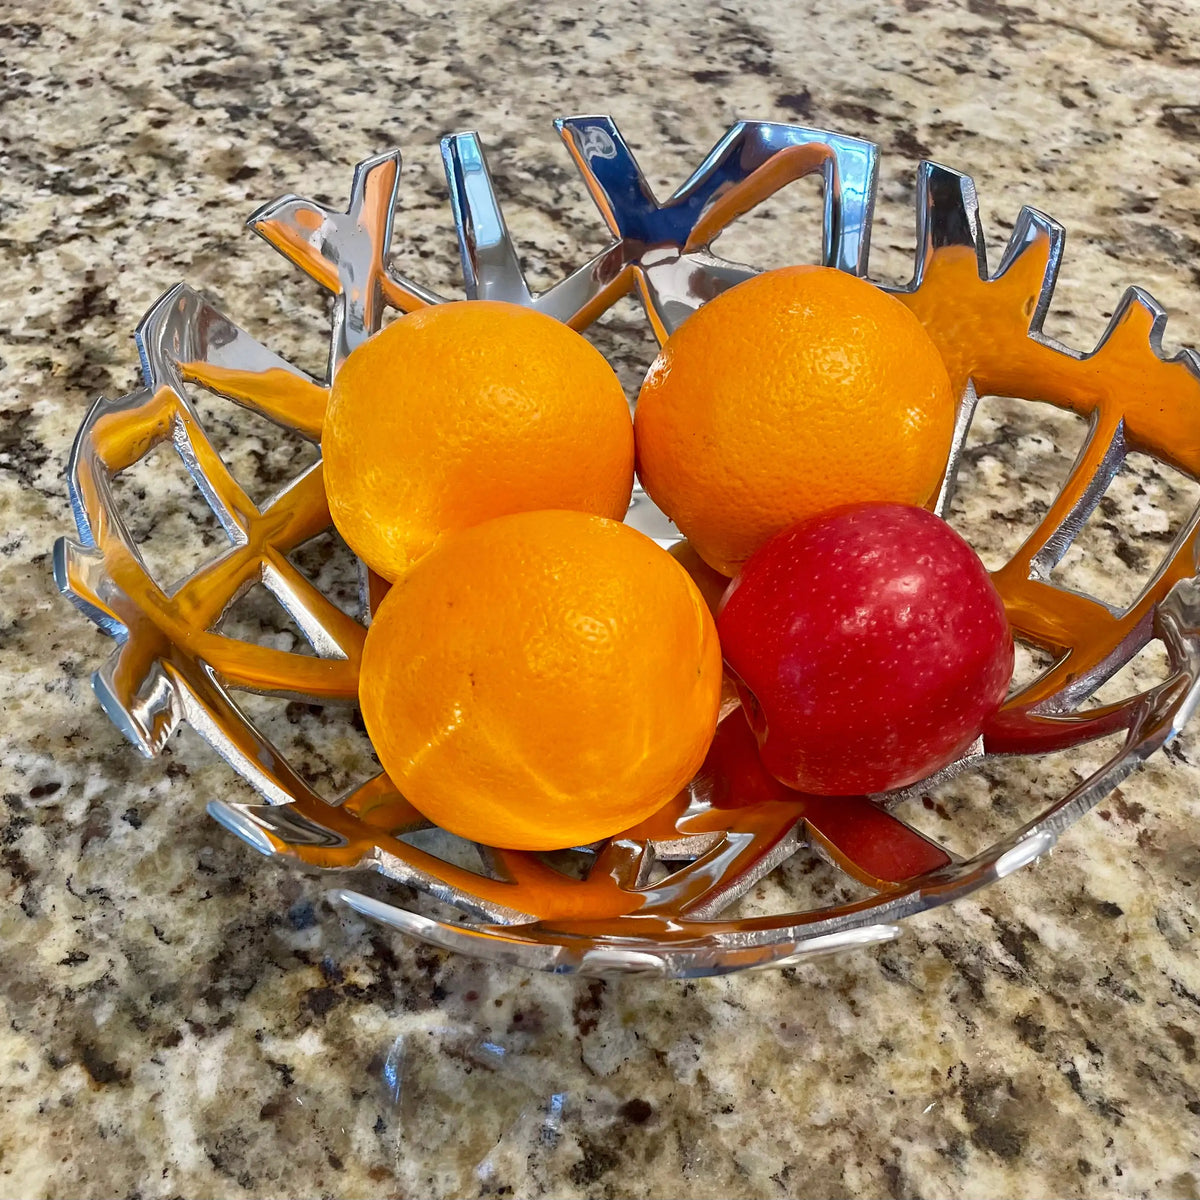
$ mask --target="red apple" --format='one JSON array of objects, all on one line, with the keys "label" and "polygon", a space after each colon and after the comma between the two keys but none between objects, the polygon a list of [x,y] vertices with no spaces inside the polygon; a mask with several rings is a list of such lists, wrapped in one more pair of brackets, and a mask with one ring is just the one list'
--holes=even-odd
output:
[{"label": "red apple", "polygon": [[790,787],[827,796],[874,793],[915,783],[961,756],[1003,702],[1013,667],[1013,643],[1001,600],[977,555],[948,525],[922,508],[869,502],[830,510],[777,534],[748,560],[723,599],[717,622],[726,663],[735,678],[766,769]]}]

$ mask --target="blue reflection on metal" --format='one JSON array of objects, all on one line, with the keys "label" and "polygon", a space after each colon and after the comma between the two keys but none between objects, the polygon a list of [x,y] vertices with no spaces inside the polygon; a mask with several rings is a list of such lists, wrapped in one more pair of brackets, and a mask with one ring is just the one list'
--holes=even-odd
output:
[{"label": "blue reflection on metal", "polygon": [[449,184],[452,209],[460,246],[466,294],[469,298],[506,300],[515,303],[529,303],[530,294],[492,186],[490,174],[479,136],[471,131],[443,138],[441,152]]},{"label": "blue reflection on metal", "polygon": [[[569,144],[614,235],[646,246],[685,246],[712,206],[740,188],[747,191],[743,212],[792,180],[820,170],[824,181],[824,263],[855,274],[865,273],[877,174],[877,148],[870,142],[825,131],[772,122],[738,122],[721,138],[686,182],[664,204],[659,204],[616,124],[608,116],[577,116],[555,122]],[[792,155],[793,163],[769,177],[755,174],[779,160],[779,155]]]}]

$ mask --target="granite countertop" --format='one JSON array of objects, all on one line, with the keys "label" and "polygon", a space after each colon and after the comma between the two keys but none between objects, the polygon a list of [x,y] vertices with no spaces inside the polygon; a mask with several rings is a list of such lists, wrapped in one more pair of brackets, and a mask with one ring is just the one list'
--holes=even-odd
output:
[{"label": "granite countertop", "polygon": [[[913,167],[925,155],[974,173],[996,257],[1021,203],[1045,208],[1072,231],[1049,331],[1082,348],[1094,343],[1125,284],[1142,283],[1175,313],[1167,343],[1200,343],[1200,14],[1183,3],[829,3],[617,3],[586,12],[559,1],[390,5],[300,0],[263,9],[234,1],[9,0],[0,16],[0,244],[6,281],[0,311],[0,683],[4,752],[0,766],[0,1196],[395,1196],[1200,1196],[1200,975],[1194,937],[1200,866],[1200,731],[1189,731],[1069,833],[1049,859],[969,899],[918,919],[889,947],[764,974],[685,983],[575,980],[495,968],[413,944],[330,908],[322,881],[267,864],[204,816],[207,800],[247,797],[238,779],[186,730],[154,761],[143,761],[101,714],[87,681],[112,647],[54,591],[49,548],[71,526],[62,473],[73,432],[95,394],[120,395],[137,377],[132,327],[159,292],[185,278],[281,353],[320,367],[322,301],[241,225],[255,205],[290,190],[341,201],[354,161],[398,144],[407,152],[398,235],[400,270],[431,286],[454,287],[457,266],[436,139],[460,127],[481,130],[534,285],[546,285],[604,243],[599,224],[549,123],[559,113],[612,110],[661,195],[675,185],[736,116],[797,120],[874,138],[884,149],[873,271],[886,280],[911,271]],[[984,492],[964,496],[954,518],[993,557],[1016,544],[1068,466],[1079,431],[1057,412],[1003,404],[986,409],[971,459]],[[1123,479],[1071,568],[1085,586],[1118,587],[1159,552],[1190,501],[1182,481],[1145,473]],[[930,829],[953,835],[981,810],[1008,829],[1045,788],[1067,786],[1093,765],[1085,754],[1063,765],[1008,769],[931,803]],[[801,204],[773,206],[724,248],[767,265],[810,256],[817,244],[815,188]],[[609,315],[598,335],[632,390],[653,349],[632,300]],[[127,498],[141,534],[189,519],[171,482],[139,475]],[[259,442],[256,463],[266,474],[286,468],[287,450]]]}]

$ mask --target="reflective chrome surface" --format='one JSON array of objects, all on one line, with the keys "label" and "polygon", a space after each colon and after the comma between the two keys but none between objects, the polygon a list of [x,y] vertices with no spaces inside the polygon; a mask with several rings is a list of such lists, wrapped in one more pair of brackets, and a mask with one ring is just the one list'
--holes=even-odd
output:
[{"label": "reflective chrome surface", "polygon": [[[358,165],[346,213],[291,195],[259,209],[250,226],[335,296],[327,379],[315,380],[278,357],[184,284],[161,296],[137,330],[145,386],[119,400],[98,400],[81,427],[67,471],[78,540],[60,539],[54,557],[58,586],[119,645],[94,680],[103,708],[142,753],[156,755],[182,720],[192,725],[263,795],[262,805],[212,801],[211,815],[258,851],[328,873],[338,901],[419,939],[466,953],[544,970],[691,976],[778,965],[896,937],[900,920],[1002,878],[1051,849],[1058,835],[1183,727],[1200,695],[1200,584],[1194,579],[1198,517],[1194,515],[1136,601],[1123,611],[1054,585],[1050,576],[1132,449],[1200,478],[1200,364],[1190,352],[1161,356],[1162,312],[1143,291],[1130,289],[1099,346],[1084,356],[1041,335],[1062,245],[1062,229],[1041,213],[1023,209],[997,272],[988,274],[972,180],[931,162],[918,168],[916,269],[912,283],[897,291],[937,340],[963,399],[937,511],[947,512],[977,394],[1010,394],[1085,413],[1092,431],[1059,498],[1011,562],[995,574],[1017,634],[1051,652],[1053,666],[1011,700],[971,754],[944,774],[973,770],[991,754],[1036,753],[1122,732],[1124,746],[1066,796],[1046,799],[1040,815],[970,860],[955,859],[898,817],[908,793],[827,803],[815,797],[734,809],[712,803],[725,781],[701,774],[677,801],[625,836],[557,858],[462,845],[427,825],[382,774],[363,781],[335,804],[325,801],[252,722],[240,692],[354,703],[364,625],[341,611],[292,565],[287,554],[330,526],[319,462],[259,507],[236,481],[209,440],[187,388],[203,387],[318,442],[331,376],[391,307],[407,312],[443,297],[394,273],[388,258],[401,164],[397,151]],[[581,329],[635,286],[660,341],[698,305],[754,272],[707,249],[719,230],[795,178],[820,172],[824,186],[824,262],[865,274],[877,167],[876,147],[860,140],[789,125],[743,121],[732,127],[679,189],[660,204],[610,117],[571,117],[556,124],[614,240],[548,292],[531,294],[493,190],[482,145],[473,132],[446,137],[442,147],[469,295],[524,303]],[[230,539],[227,551],[183,581],[165,588],[153,580],[114,503],[113,479],[162,444],[176,451]],[[754,884],[795,854],[817,854],[868,892],[856,901],[739,920],[721,917]],[[241,595],[261,581],[311,642],[314,656],[283,651],[224,636],[219,621]],[[1154,636],[1164,643],[1171,669],[1166,683],[1118,703],[1080,711],[1080,705]],[[667,545],[679,536],[643,493],[635,492],[629,520]],[[411,888],[444,906],[437,911],[401,906],[394,884]],[[385,896],[368,895],[351,873],[366,869],[383,877]],[[872,852],[856,828],[879,835]]]}]

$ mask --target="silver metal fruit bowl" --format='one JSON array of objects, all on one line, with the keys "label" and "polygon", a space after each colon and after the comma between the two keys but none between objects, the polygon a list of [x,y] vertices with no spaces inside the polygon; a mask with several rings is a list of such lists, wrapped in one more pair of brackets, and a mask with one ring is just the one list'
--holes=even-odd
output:
[{"label": "silver metal fruit bowl", "polygon": [[[330,380],[346,357],[395,311],[442,302],[442,296],[397,274],[388,260],[402,160],[394,151],[359,164],[345,213],[290,195],[255,212],[250,227],[334,296],[328,376],[316,381],[265,347],[185,284],[169,290],[137,329],[145,386],[117,400],[99,399],[81,425],[67,471],[78,540],[60,539],[54,557],[58,586],[119,645],[93,683],[108,716],[145,755],[155,756],[185,721],[261,794],[261,803],[212,801],[210,815],[258,851],[325,875],[336,901],[412,936],[451,950],[553,972],[695,976],[771,966],[896,937],[900,920],[994,882],[1047,853],[1061,833],[1180,730],[1195,708],[1200,682],[1200,586],[1196,582],[1197,516],[1194,512],[1136,599],[1121,608],[1065,588],[1051,577],[1132,450],[1200,478],[1200,360],[1187,351],[1167,360],[1160,349],[1164,312],[1141,290],[1129,289],[1095,351],[1082,355],[1042,335],[1064,231],[1038,211],[1023,209],[997,271],[988,272],[972,180],[928,161],[917,168],[917,263],[912,283],[893,291],[918,314],[939,345],[963,398],[938,512],[948,513],[978,393],[1017,397],[1086,415],[1090,430],[1059,496],[996,579],[1018,638],[1044,651],[1047,667],[1015,694],[969,755],[930,781],[891,795],[847,801],[896,853],[866,854],[845,809],[816,801],[727,808],[713,802],[723,782],[703,772],[680,798],[644,825],[601,844],[547,856],[469,845],[430,827],[374,765],[332,799],[276,748],[250,702],[256,696],[355,715],[358,663],[374,587],[364,570],[358,610],[348,612],[295,564],[302,548],[331,528],[319,459],[262,504],[252,499],[215,446],[194,396],[221,397],[318,446]],[[666,203],[657,202],[612,119],[586,115],[555,123],[613,238],[606,248],[549,291],[531,294],[498,206],[479,137],[458,133],[441,144],[469,296],[529,305],[582,330],[634,287],[660,342],[701,303],[755,272],[709,250],[718,232],[793,180],[818,172],[824,183],[823,262],[865,275],[876,181],[877,147],[859,139],[791,125],[750,121],[735,124]],[[950,776],[990,770],[1000,756],[1040,754],[1115,735],[1121,740],[1101,766],[1064,794],[1037,798],[1037,813],[970,857],[946,852],[917,828],[910,814]],[[118,503],[116,481],[157,450],[178,454],[229,543],[181,582],[156,581]],[[304,635],[303,653],[228,627],[227,614],[261,584]],[[1154,638],[1164,646],[1168,667],[1159,685],[1104,705],[1086,701]],[[628,520],[667,546],[680,536],[642,492],[635,491]],[[827,882],[804,902],[794,884],[818,870]]]}]

